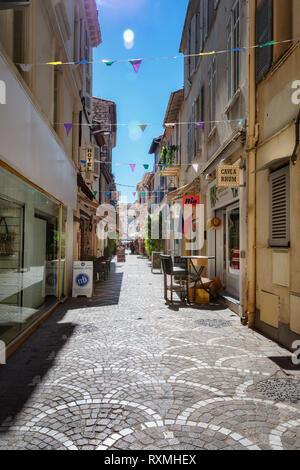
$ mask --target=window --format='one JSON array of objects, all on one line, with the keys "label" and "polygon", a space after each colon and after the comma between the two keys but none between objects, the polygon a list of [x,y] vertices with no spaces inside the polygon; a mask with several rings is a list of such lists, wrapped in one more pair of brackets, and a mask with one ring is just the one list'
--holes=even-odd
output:
[{"label": "window", "polygon": [[191,163],[195,156],[195,103],[193,103],[192,107],[192,111],[187,128],[187,139],[188,149],[187,153],[188,159],[188,163]]},{"label": "window", "polygon": [[[199,96],[196,102],[196,122],[204,122],[204,85],[201,89]],[[196,150],[198,151],[201,147],[202,140],[203,128],[201,128],[197,126],[196,128],[195,126],[196,140]]]},{"label": "window", "polygon": [[216,59],[214,58],[209,68],[208,76],[209,92],[209,131],[210,133],[215,126],[216,116],[216,93],[217,89],[216,82]]},{"label": "window", "polygon": [[270,184],[270,247],[288,247],[290,243],[290,212],[289,205],[290,207],[289,184],[289,166],[287,166],[270,174],[269,180]]},{"label": "window", "polygon": [[[261,45],[266,44],[273,40],[273,0],[261,0],[256,12],[256,44]],[[273,52],[273,45],[260,48],[256,48],[256,83],[260,82],[267,72],[269,71],[272,64]]]},{"label": "window", "polygon": [[[227,27],[227,47],[228,51],[239,48],[240,46],[240,0],[235,2],[235,3],[231,12],[229,20]],[[240,82],[240,51],[233,51],[228,53],[227,59],[228,79],[228,101],[232,98],[238,89]]]}]

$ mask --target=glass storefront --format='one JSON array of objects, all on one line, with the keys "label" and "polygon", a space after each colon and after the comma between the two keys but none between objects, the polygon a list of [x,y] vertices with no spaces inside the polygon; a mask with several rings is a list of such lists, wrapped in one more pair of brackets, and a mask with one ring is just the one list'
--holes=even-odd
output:
[{"label": "glass storefront", "polygon": [[14,339],[42,314],[57,303],[57,299],[64,294],[65,254],[66,234],[66,211],[60,204],[4,168],[0,166],[0,340],[8,344]]}]

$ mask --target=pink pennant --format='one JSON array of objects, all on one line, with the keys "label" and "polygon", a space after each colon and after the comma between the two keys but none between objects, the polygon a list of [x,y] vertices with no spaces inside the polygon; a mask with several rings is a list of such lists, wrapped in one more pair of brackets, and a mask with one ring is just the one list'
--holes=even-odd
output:
[{"label": "pink pennant", "polygon": [[135,198],[136,196],[136,192],[134,192],[132,193]]},{"label": "pink pennant", "polygon": [[64,126],[65,127],[67,136],[69,136],[70,133],[73,126],[73,125],[69,123],[65,123]]},{"label": "pink pennant", "polygon": [[140,66],[142,62],[142,60],[130,60],[130,64],[131,63],[133,67],[135,72],[138,73]]},{"label": "pink pennant", "polygon": [[133,173],[135,170],[136,164],[130,164],[130,166]]}]

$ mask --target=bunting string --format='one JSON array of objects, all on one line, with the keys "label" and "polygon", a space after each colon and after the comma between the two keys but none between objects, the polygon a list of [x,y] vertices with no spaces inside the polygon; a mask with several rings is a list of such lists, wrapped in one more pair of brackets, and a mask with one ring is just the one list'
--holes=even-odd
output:
[{"label": "bunting string", "polygon": [[[205,124],[233,123],[237,123],[242,126],[245,119],[241,118],[239,119],[227,119],[210,121],[210,120],[201,121],[175,122],[165,123],[164,126],[167,127],[182,126],[193,125],[197,126],[201,130],[203,130]],[[55,122],[54,125],[59,125],[70,126],[70,129],[75,126],[85,126],[92,127],[103,126],[112,128],[115,127],[127,127],[132,126],[132,123],[121,123],[107,124],[107,122],[97,122],[97,124],[89,123],[78,123],[70,124],[72,123]],[[161,123],[150,122],[147,124],[137,124],[136,126],[142,128],[140,129],[144,132],[148,126],[161,126]]]},{"label": "bunting string", "polygon": [[[254,46],[242,46],[235,48],[213,51],[202,52],[198,53],[190,54],[185,54],[163,57],[149,58],[125,59],[120,59],[110,60],[106,59],[98,60],[91,60],[93,61],[85,60],[64,62],[58,60],[54,61],[40,62],[36,65],[47,65],[54,66],[69,65],[73,65],[78,66],[84,64],[99,64],[101,63],[109,67],[113,66],[114,64],[121,63],[130,63],[133,67],[137,74],[143,61],[166,60],[178,59],[182,59],[194,57],[200,57],[220,54],[224,54],[232,52],[236,52],[247,51],[254,49],[268,47],[275,45],[280,45],[299,41],[300,38],[296,37],[297,38],[288,39],[280,41],[270,41],[266,43],[253,45]],[[19,63],[19,65],[23,71],[30,72],[32,64],[25,64]]]}]

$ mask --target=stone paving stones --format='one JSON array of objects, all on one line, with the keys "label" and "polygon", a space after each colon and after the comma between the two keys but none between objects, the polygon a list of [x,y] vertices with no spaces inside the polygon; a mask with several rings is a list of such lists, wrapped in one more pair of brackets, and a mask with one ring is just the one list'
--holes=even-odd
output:
[{"label": "stone paving stones", "polygon": [[128,255],[126,264],[113,264],[110,280],[97,284],[94,299],[71,299],[54,312],[8,361],[8,365],[0,367],[0,449],[126,450],[157,449],[165,450],[276,449],[300,450],[300,368],[291,367],[291,354],[273,342],[242,326],[237,316],[217,303],[211,306],[188,307],[178,302],[174,306],[166,305],[163,296],[163,281],[161,275],[152,275],[147,260]]}]

